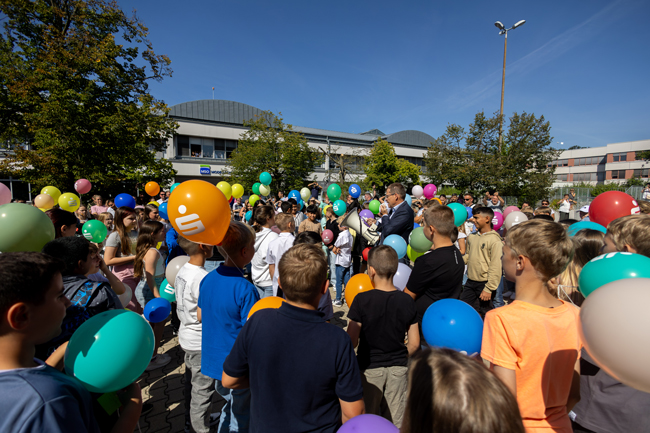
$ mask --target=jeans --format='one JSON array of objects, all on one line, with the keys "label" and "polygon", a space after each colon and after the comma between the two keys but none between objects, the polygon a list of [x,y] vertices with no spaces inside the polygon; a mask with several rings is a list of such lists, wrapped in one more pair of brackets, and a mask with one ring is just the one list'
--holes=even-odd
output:
[{"label": "jeans", "polygon": [[336,273],[336,255],[334,254],[330,251],[329,253],[328,251],[329,258],[330,280],[330,287],[336,287],[336,280],[337,282]]},{"label": "jeans", "polygon": [[225,262],[222,261],[208,260],[207,259],[204,266],[207,272],[210,272],[215,269],[221,264]]},{"label": "jeans", "polygon": [[273,296],[273,286],[259,286],[255,285],[260,296],[260,299],[271,296]]},{"label": "jeans", "polygon": [[220,380],[216,380],[216,391],[227,401],[222,409],[220,421],[217,431],[221,433],[235,432],[248,433],[250,421],[250,402],[251,398],[250,389],[233,390],[223,387]]},{"label": "jeans", "polygon": [[504,276],[502,276],[494,298],[494,308],[496,308],[504,306],[503,295],[505,283],[505,279]]},{"label": "jeans", "polygon": [[185,419],[190,421],[193,428],[197,433],[209,433],[210,429],[210,420],[212,401],[212,397],[215,391],[215,380],[201,373],[201,351],[191,351],[185,350],[185,362],[186,366],[185,375]]},{"label": "jeans", "polygon": [[[153,292],[149,286],[145,277],[136,285],[135,294],[137,300],[144,309],[145,305],[155,297]],[[163,276],[154,277],[154,281],[157,287],[160,287],[166,276],[162,275]]]},{"label": "jeans", "polygon": [[363,388],[363,397],[367,413],[381,416],[392,422],[397,428],[401,427],[406,402],[407,384],[407,376],[408,368],[405,366],[392,366],[388,367],[383,367],[366,369],[361,376]]},{"label": "jeans", "polygon": [[340,301],[342,298],[342,294],[344,286],[346,286],[351,276],[351,267],[344,267],[336,264],[336,300]]}]

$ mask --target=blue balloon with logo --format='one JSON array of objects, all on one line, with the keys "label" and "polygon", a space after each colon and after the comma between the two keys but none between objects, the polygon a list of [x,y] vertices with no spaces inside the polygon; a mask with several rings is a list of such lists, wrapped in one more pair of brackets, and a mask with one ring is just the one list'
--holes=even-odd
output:
[{"label": "blue balloon with logo", "polygon": [[578,233],[580,230],[587,229],[596,230],[606,234],[606,228],[603,226],[597,223],[589,221],[580,221],[569,226],[567,230],[567,234],[571,237]]},{"label": "blue balloon with logo", "polygon": [[115,197],[114,204],[115,202],[116,207],[124,207],[135,208],[136,204],[136,202],[134,198],[130,195],[126,193],[121,193]]},{"label": "blue balloon with logo", "polygon": [[349,186],[348,192],[351,197],[356,199],[357,198],[360,196],[361,192],[361,188],[360,186],[356,184],[353,184]]},{"label": "blue balloon with logo", "polygon": [[252,211],[250,210],[246,212],[244,218],[246,222],[250,221],[250,220],[252,216]]},{"label": "blue balloon with logo", "polygon": [[385,238],[383,244],[392,247],[396,251],[399,259],[403,258],[407,252],[407,244],[405,240],[399,235],[393,234]]},{"label": "blue balloon with logo", "polygon": [[482,341],[483,327],[483,321],[477,311],[467,303],[456,299],[442,299],[431,304],[426,311],[422,320],[422,330],[425,340],[430,346],[447,348],[462,352],[470,356],[476,353],[480,353]]},{"label": "blue balloon with logo", "polygon": [[166,220],[170,220],[169,219],[167,212],[167,202],[163,202],[163,203],[159,205],[158,210],[160,217]]},{"label": "blue balloon with logo", "polygon": [[146,319],[151,323],[156,323],[161,322],[167,318],[171,312],[171,306],[170,302],[166,299],[162,298],[154,298],[145,305],[143,314]]},{"label": "blue balloon with logo", "polygon": [[299,202],[302,201],[302,199],[299,191],[295,190],[291,190],[288,195],[288,198],[293,198],[297,203],[301,203]]}]

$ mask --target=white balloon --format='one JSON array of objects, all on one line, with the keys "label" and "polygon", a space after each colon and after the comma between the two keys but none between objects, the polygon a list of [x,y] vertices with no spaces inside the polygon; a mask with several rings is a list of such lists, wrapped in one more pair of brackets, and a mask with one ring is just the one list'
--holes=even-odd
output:
[{"label": "white balloon", "polygon": [[422,186],[416,185],[412,188],[412,195],[419,199],[420,198],[422,197],[424,192]]},{"label": "white balloon", "polygon": [[267,185],[261,184],[259,188],[260,194],[261,195],[266,197],[270,194],[271,190],[269,185]]},{"label": "white balloon", "polygon": [[178,272],[189,260],[191,258],[188,256],[178,256],[171,260],[167,266],[165,273],[166,278],[168,283],[171,287],[175,287],[175,279]]},{"label": "white balloon", "polygon": [[398,269],[396,273],[393,278],[393,284],[398,290],[403,291],[407,284],[412,271],[410,267],[403,263],[398,263]]},{"label": "white balloon", "polygon": [[509,230],[510,228],[528,220],[527,216],[523,212],[517,211],[512,211],[505,217],[504,226],[506,230]]},{"label": "white balloon", "polygon": [[121,295],[117,295],[121,303],[123,308],[126,308],[132,298],[132,291],[129,285],[124,284],[125,288],[125,292]]}]

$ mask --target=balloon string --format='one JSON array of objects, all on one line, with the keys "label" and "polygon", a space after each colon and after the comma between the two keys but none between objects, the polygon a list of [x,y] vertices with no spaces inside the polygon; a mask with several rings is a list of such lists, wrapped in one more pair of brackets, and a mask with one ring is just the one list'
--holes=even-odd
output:
[{"label": "balloon string", "polygon": [[558,298],[561,298],[560,290],[564,293],[565,297],[575,306],[577,306],[572,300],[571,298],[566,291],[563,288],[562,289],[563,285],[558,285],[557,292],[558,290]]}]

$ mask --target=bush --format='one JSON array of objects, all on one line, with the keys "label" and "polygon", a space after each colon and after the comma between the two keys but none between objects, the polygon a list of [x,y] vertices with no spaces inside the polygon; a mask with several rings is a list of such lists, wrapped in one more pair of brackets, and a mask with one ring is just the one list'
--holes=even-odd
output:
[{"label": "bush", "polygon": [[443,194],[447,196],[448,197],[452,195],[452,194],[456,194],[460,195],[464,192],[454,187],[447,186],[439,189],[438,189],[436,194],[439,195]]},{"label": "bush", "polygon": [[624,185],[620,185],[616,183],[611,183],[607,184],[603,184],[597,185],[591,190],[591,194],[593,198],[604,192],[611,191],[625,191],[625,188],[626,189]]}]

